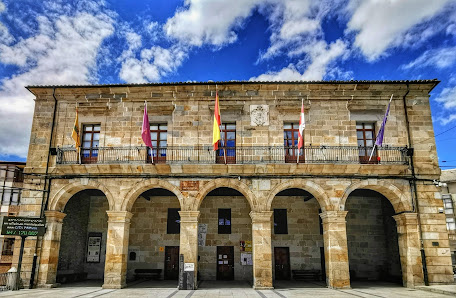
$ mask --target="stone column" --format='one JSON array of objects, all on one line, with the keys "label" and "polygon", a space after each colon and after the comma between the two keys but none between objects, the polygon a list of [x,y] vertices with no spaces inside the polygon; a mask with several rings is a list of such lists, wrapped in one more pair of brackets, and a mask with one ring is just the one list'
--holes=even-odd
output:
[{"label": "stone column", "polygon": [[107,211],[108,217],[108,225],[106,249],[106,256],[103,288],[108,289],[119,289],[126,286],[127,261],[129,238],[130,220],[133,214],[127,211]]},{"label": "stone column", "polygon": [[320,216],[323,222],[323,231],[326,271],[326,283],[329,288],[350,288],[349,264],[348,259],[347,234],[346,231],[346,222],[345,218],[348,211],[327,211],[321,213]]},{"label": "stone column", "polygon": [[45,211],[47,229],[42,241],[40,258],[39,262],[38,287],[56,287],[56,277],[58,264],[60,244],[63,223],[63,219],[67,214],[57,211]]},{"label": "stone column", "polygon": [[403,285],[406,287],[413,287],[424,284],[424,278],[420,247],[420,240],[418,226],[418,217],[417,213],[401,213],[392,217],[396,220],[398,236],[400,258],[402,271]]},{"label": "stone column", "polygon": [[253,276],[254,280],[253,287],[256,289],[273,289],[272,272],[272,257],[271,234],[271,219],[273,212],[271,211],[257,212],[251,211],[250,215],[252,219],[252,235],[253,257]]},{"label": "stone column", "polygon": [[184,263],[194,263],[194,279],[195,283],[194,288],[195,290],[197,287],[198,255],[198,220],[200,215],[200,211],[179,211],[180,217],[180,241],[179,254],[184,254]]}]

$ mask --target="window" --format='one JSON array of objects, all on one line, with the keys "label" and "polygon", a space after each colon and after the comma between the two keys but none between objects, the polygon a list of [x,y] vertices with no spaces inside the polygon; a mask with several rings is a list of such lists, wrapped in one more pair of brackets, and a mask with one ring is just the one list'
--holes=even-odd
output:
[{"label": "window", "polygon": [[180,211],[180,208],[168,208],[167,228],[167,234],[179,234],[180,232],[180,216],[178,212]]},{"label": "window", "polygon": [[2,250],[2,255],[13,255],[14,248],[14,244],[15,240],[14,238],[4,238]]},{"label": "window", "polygon": [[217,150],[216,163],[220,163],[235,164],[236,162],[236,124],[221,124],[221,139],[219,142],[219,149]]},{"label": "window", "polygon": [[82,144],[82,154],[81,163],[97,163],[98,155],[98,148],[99,144],[101,124],[89,124],[87,125],[83,125]]},{"label": "window", "polygon": [[218,234],[231,234],[231,209],[218,209]]},{"label": "window", "polygon": [[151,139],[153,148],[152,151],[149,147],[148,154],[148,162],[152,162],[151,151],[153,155],[154,163],[166,163],[167,143],[167,124],[151,124],[150,127]]},{"label": "window", "polygon": [[444,211],[447,217],[446,218],[447,229],[450,231],[451,229],[452,231],[456,230],[456,224],[454,216],[454,211],[452,198],[444,198],[443,201],[444,207]]},{"label": "window", "polygon": [[299,161],[304,163],[304,155],[303,148],[298,152],[297,146],[298,142],[298,138],[299,124],[284,124],[284,138],[285,160],[286,163],[297,163],[297,157],[299,154]]},{"label": "window", "polygon": [[274,234],[288,234],[287,219],[287,209],[274,209]]},{"label": "window", "polygon": [[359,159],[362,164],[368,164],[366,163],[373,164],[378,163],[377,156],[377,150],[375,150],[370,161],[369,160],[370,156],[372,152],[375,141],[375,131],[373,123],[357,123],[356,127],[357,131],[357,141],[359,149]]}]

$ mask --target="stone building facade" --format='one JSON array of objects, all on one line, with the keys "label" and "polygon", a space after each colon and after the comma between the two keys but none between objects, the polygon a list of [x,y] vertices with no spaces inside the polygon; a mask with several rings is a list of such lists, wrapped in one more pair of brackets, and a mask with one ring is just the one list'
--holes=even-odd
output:
[{"label": "stone building facade", "polygon": [[[38,216],[43,212],[47,222],[46,236],[26,239],[22,275],[25,285],[31,277],[33,253],[38,254],[38,265],[34,277],[38,286],[54,286],[60,279],[82,277],[103,279],[104,288],[122,288],[135,274],[136,269],[163,269],[160,278],[176,279],[177,254],[183,255],[185,263],[193,264],[195,280],[233,279],[249,281],[257,289],[271,288],[277,280],[312,274],[323,278],[329,288],[349,288],[351,280],[399,280],[408,287],[424,284],[448,283],[453,281],[448,235],[439,191],[431,181],[440,177],[429,103],[429,92],[438,84],[437,80],[418,81],[224,82],[138,84],[77,86],[28,86],[29,91],[36,95],[34,116],[26,172],[39,175],[24,182],[32,190],[36,179],[46,179],[46,197],[38,190],[23,192],[21,216]],[[217,90],[220,100],[223,142],[219,151],[212,150],[213,108]],[[371,161],[369,156],[391,95],[393,96],[382,148],[375,149]],[[140,133],[146,100],[154,147],[152,151],[143,146]],[[301,102],[305,110],[304,148],[297,157],[296,140]],[[83,148],[78,155],[71,137],[77,106]]]}]

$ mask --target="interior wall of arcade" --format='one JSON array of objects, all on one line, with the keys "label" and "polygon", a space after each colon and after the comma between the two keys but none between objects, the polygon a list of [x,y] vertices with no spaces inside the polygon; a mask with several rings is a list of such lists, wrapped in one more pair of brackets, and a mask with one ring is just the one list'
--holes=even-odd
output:
[{"label": "interior wall of arcade", "polygon": [[[204,246],[199,246],[198,252],[200,259],[198,263],[198,271],[202,280],[216,280],[217,246],[234,246],[234,279],[252,281],[252,265],[241,265],[241,258],[240,241],[252,241],[252,226],[249,214],[251,210],[248,202],[244,196],[206,196],[200,207],[200,213],[199,224],[207,224],[207,229],[206,242]],[[218,208],[231,209],[231,234],[218,234]]]},{"label": "interior wall of arcade", "polygon": [[320,219],[319,212],[320,206],[314,197],[305,201],[302,196],[276,196],[272,204],[272,209],[287,209],[288,234],[274,234],[274,225],[272,224],[272,248],[274,253],[274,247],[288,247],[289,249],[291,270],[321,270],[320,247],[324,247],[323,236],[320,230]]},{"label": "interior wall of arcade", "polygon": [[180,208],[179,202],[175,196],[152,196],[149,201],[140,195],[135,202],[131,210],[133,214],[131,220],[129,236],[129,244],[128,253],[132,252],[136,253],[136,259],[132,260],[128,257],[127,274],[127,280],[133,280],[134,270],[140,268],[164,269],[165,251],[160,249],[161,247],[172,246],[180,246],[180,238],[179,234],[167,234],[167,222],[168,208]]},{"label": "interior wall of arcade", "polygon": [[[109,210],[109,205],[105,196],[95,196],[87,195],[83,192],[75,195],[69,200],[65,207],[64,211],[67,215],[63,221],[62,234],[60,244],[58,270],[57,274],[62,273],[88,273],[87,279],[102,279],[104,275],[104,268],[106,252],[106,246],[108,218],[106,211]],[[89,233],[97,233],[101,234],[100,262],[92,263],[87,262],[87,244]]]}]

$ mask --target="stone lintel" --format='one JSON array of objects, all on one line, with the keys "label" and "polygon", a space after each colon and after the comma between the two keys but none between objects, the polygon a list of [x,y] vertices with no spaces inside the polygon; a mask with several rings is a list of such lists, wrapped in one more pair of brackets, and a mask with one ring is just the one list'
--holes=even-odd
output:
[{"label": "stone lintel", "polygon": [[46,213],[45,214],[46,220],[54,222],[63,222],[63,218],[67,215],[65,213],[55,210],[49,210],[44,212]]},{"label": "stone lintel", "polygon": [[179,211],[180,218],[181,224],[182,222],[191,223],[197,223],[200,215],[200,211]]},{"label": "stone lintel", "polygon": [[250,212],[250,216],[252,219],[252,223],[266,223],[270,222],[273,214],[273,211],[268,211],[256,212],[252,211]]},{"label": "stone lintel", "polygon": [[106,211],[106,212],[108,216],[108,222],[116,223],[125,223],[129,222],[133,215],[134,214],[128,211]]},{"label": "stone lintel", "polygon": [[327,211],[320,213],[320,216],[324,222],[345,222],[345,218],[348,212],[349,211]]},{"label": "stone lintel", "polygon": [[403,213],[395,215],[393,217],[398,225],[409,224],[414,224],[414,225],[418,224],[418,214],[416,213]]}]

